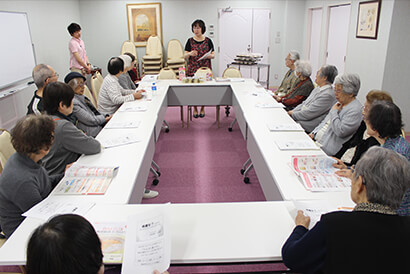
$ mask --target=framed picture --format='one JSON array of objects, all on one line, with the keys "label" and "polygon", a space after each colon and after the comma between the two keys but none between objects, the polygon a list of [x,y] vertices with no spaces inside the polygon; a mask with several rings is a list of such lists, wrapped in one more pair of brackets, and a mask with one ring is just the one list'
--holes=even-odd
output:
[{"label": "framed picture", "polygon": [[133,42],[136,47],[142,47],[146,46],[147,40],[151,35],[155,35],[159,37],[162,43],[162,34],[161,11],[161,3],[145,3],[141,4],[126,4],[127,11],[127,15],[129,36],[129,40]]},{"label": "framed picture", "polygon": [[364,2],[359,3],[359,7],[357,23],[356,37],[358,38],[377,39],[379,21],[381,6],[381,0],[372,1]]}]

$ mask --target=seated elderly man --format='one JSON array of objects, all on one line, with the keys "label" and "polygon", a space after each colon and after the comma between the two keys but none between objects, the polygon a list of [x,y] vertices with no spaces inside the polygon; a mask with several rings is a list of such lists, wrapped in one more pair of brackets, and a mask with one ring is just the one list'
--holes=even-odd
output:
[{"label": "seated elderly man", "polygon": [[351,138],[358,128],[362,120],[362,105],[356,98],[360,88],[360,77],[356,74],[344,74],[336,77],[335,82],[335,95],[338,102],[333,106],[326,117],[322,121],[309,135],[313,139],[319,144],[324,152],[330,156],[335,155],[341,148],[344,143]]},{"label": "seated elderly man", "polygon": [[322,215],[320,221],[309,231],[310,218],[303,215],[303,211],[298,211],[295,221],[296,227],[282,248],[282,257],[285,265],[295,272],[312,273],[409,273],[409,268],[410,218],[396,215],[396,210],[400,205],[403,195],[410,185],[410,164],[403,156],[384,148],[372,146],[358,162],[352,178],[351,193],[351,198],[356,205],[352,212],[333,212]]},{"label": "seated elderly man", "polygon": [[300,56],[298,52],[296,51],[290,51],[286,58],[285,57],[285,62],[286,66],[290,69],[288,71],[285,75],[280,86],[279,87],[275,92],[275,94],[282,97],[283,96],[287,95],[293,88],[298,81],[298,79],[295,74],[294,72],[295,68],[295,62],[299,60]]},{"label": "seated elderly man", "polygon": [[96,137],[103,127],[111,118],[111,116],[105,116],[100,113],[94,106],[90,100],[84,94],[85,86],[85,82],[86,78],[81,74],[77,72],[69,72],[64,79],[65,83],[67,83],[74,91],[73,107],[73,111],[71,116],[78,122],[77,127],[83,131],[89,136]]},{"label": "seated elderly man", "polygon": [[314,89],[305,101],[292,110],[288,111],[288,114],[303,127],[306,132],[310,133],[325,117],[328,113],[330,109],[337,101],[335,95],[332,85],[336,76],[337,76],[338,72],[336,67],[332,65],[324,65],[317,72],[315,81],[318,87]]},{"label": "seated elderly man", "polygon": [[35,66],[32,72],[32,76],[35,84],[37,86],[37,90],[35,91],[32,99],[27,107],[27,114],[40,114],[44,110],[42,98],[43,96],[43,91],[47,84],[53,82],[57,81],[59,75],[55,72],[53,68],[47,65],[43,64],[38,64],[40,65]]},{"label": "seated elderly man", "polygon": [[301,103],[309,96],[311,92],[314,88],[314,86],[310,77],[312,70],[311,66],[309,61],[304,61],[300,60],[295,63],[295,70],[296,74],[299,79],[298,83],[294,87],[287,95],[281,97],[277,95],[273,95],[275,99],[285,105],[286,109],[292,109],[297,106]]}]

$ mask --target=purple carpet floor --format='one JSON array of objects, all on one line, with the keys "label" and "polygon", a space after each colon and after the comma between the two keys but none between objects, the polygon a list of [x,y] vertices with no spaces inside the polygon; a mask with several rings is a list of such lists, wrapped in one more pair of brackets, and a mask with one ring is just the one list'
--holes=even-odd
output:
[{"label": "purple carpet floor", "polygon": [[[160,167],[161,174],[158,186],[152,185],[153,177],[150,173],[146,187],[159,192],[159,196],[153,199],[144,199],[142,203],[193,203],[226,202],[264,201],[266,200],[255,173],[253,170],[248,174],[251,184],[245,184],[240,173],[243,164],[249,157],[246,147],[246,143],[236,123],[231,133],[227,130],[234,117],[232,107],[230,116],[226,117],[224,107],[221,107],[220,128],[216,128],[216,112],[215,107],[206,107],[206,117],[190,120],[189,128],[181,126],[180,113],[180,107],[171,107],[167,110],[165,118],[170,127],[170,131],[166,133],[162,131],[156,145],[154,160]],[[186,113],[186,106],[183,111]]]}]

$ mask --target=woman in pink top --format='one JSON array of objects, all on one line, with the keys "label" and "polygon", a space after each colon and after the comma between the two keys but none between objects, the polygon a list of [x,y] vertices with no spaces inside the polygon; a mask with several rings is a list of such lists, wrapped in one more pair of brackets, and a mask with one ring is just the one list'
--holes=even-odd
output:
[{"label": "woman in pink top", "polygon": [[71,23],[67,28],[72,38],[69,43],[70,61],[70,70],[76,72],[82,73],[83,75],[91,73],[91,65],[86,54],[85,45],[81,37],[81,26],[75,23]]}]

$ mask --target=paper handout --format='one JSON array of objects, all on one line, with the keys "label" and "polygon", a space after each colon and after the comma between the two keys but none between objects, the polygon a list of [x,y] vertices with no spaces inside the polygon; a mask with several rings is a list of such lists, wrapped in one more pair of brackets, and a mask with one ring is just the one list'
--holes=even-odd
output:
[{"label": "paper handout", "polygon": [[124,247],[126,232],[126,222],[113,223],[99,222],[94,222],[93,225],[101,241],[101,247],[104,255],[103,260],[104,263],[112,264],[115,263],[122,263],[124,251]]},{"label": "paper handout", "polygon": [[124,135],[126,136],[121,136],[110,139],[101,140],[100,142],[103,147],[106,148],[114,147],[118,146],[125,145],[138,142],[140,141],[139,137],[134,135]]},{"label": "paper handout", "polygon": [[331,165],[337,161],[327,156],[316,155],[309,155],[305,156],[299,155],[301,156],[292,156],[291,163],[291,167],[300,177],[306,189],[313,191],[345,191],[349,189],[351,184],[350,179],[338,176],[334,172],[338,170]]},{"label": "paper handout", "polygon": [[155,270],[159,270],[161,273],[168,269],[170,265],[171,241],[171,236],[169,222],[169,204],[167,204],[137,215],[129,216],[128,220],[122,269],[122,274],[132,274],[136,273],[147,274],[151,274]]},{"label": "paper handout", "polygon": [[206,53],[201,57],[196,61],[199,61],[207,57],[211,54],[212,50],[212,48],[210,51]]}]

